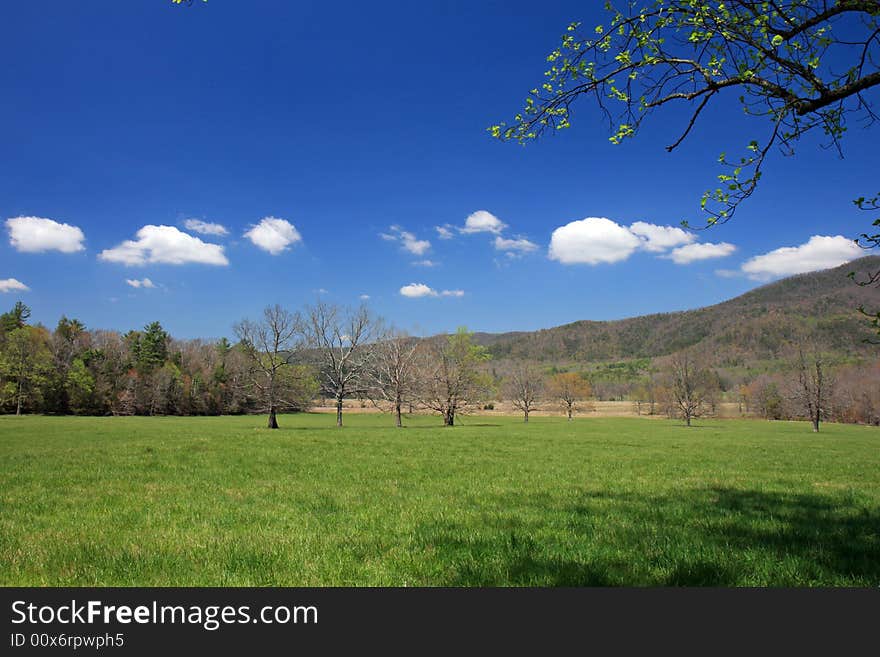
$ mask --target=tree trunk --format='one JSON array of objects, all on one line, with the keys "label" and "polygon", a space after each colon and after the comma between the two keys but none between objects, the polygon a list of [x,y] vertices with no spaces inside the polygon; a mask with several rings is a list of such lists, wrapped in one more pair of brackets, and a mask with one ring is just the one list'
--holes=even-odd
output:
[{"label": "tree trunk", "polygon": [[451,408],[444,412],[444,426],[450,427],[454,426],[454,410]]},{"label": "tree trunk", "polygon": [[567,409],[567,413],[568,421],[572,421],[573,417],[572,405],[568,403]]},{"label": "tree trunk", "polygon": [[688,412],[686,412],[685,415],[686,422],[686,426],[689,427],[691,426],[691,414]]},{"label": "tree trunk", "polygon": [[395,405],[396,425],[397,429],[402,427],[401,406],[401,402],[398,400]]},{"label": "tree trunk", "polygon": [[524,423],[528,423],[529,419],[529,412],[528,410],[524,410]]},{"label": "tree trunk", "polygon": [[268,419],[268,423],[267,428],[272,429],[279,429],[276,417],[276,406],[270,406]]},{"label": "tree trunk", "polygon": [[811,418],[812,424],[812,428],[813,432],[819,432],[819,427],[820,421],[818,413],[817,413]]},{"label": "tree trunk", "polygon": [[343,427],[343,399],[342,395],[337,395],[336,400],[336,408],[337,412],[336,427]]}]

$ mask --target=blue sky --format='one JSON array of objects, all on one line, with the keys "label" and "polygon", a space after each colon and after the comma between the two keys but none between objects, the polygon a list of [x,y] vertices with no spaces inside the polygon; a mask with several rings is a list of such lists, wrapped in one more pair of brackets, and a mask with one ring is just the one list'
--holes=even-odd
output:
[{"label": "blue sky", "polygon": [[[675,228],[682,219],[699,219],[698,198],[714,181],[718,153],[736,153],[751,139],[765,135],[764,123],[743,117],[736,106],[710,108],[680,150],[668,155],[663,147],[677,137],[687,116],[677,109],[657,113],[636,138],[617,147],[609,143],[607,127],[589,101],[575,108],[570,131],[525,147],[492,141],[485,127],[512,116],[545,70],[545,59],[570,21],[601,22],[600,3],[306,3],[216,0],[186,9],[160,1],[4,3],[0,11],[3,101],[0,105],[0,285],[3,308],[20,299],[32,307],[34,319],[53,326],[61,314],[78,317],[90,327],[127,330],[157,319],[179,338],[231,335],[231,324],[273,302],[294,308],[318,298],[353,305],[365,294],[376,313],[418,334],[451,330],[460,325],[484,331],[529,330],[581,319],[607,319],[708,305],[742,293],[815,257],[839,259],[848,252],[834,236],[854,237],[868,228],[869,217],[853,208],[851,199],[876,192],[878,130],[850,127],[843,160],[811,138],[802,142],[794,158],[771,155],[759,190],[729,223],[685,239],[720,245],[712,259],[674,258],[675,233],[631,227],[636,222]],[[779,248],[809,244],[806,250],[776,254],[743,272],[743,263]],[[192,219],[225,227],[226,235],[198,233]],[[264,238],[280,232],[290,244],[273,254]],[[673,237],[662,250],[656,237]],[[575,223],[591,216],[611,221]]]}]

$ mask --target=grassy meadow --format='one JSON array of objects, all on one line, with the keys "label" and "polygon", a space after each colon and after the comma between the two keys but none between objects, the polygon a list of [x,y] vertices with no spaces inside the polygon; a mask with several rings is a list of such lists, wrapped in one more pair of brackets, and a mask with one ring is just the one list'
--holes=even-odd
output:
[{"label": "grassy meadow", "polygon": [[753,421],[701,421],[690,430],[673,421],[632,418],[534,418],[527,426],[515,417],[468,417],[453,429],[443,429],[435,417],[412,417],[404,430],[395,430],[388,415],[349,414],[346,427],[338,431],[330,414],[281,416],[279,431],[263,429],[263,417],[150,418],[0,417],[0,585],[100,585],[305,586],[316,585],[461,586],[708,585],[741,586],[880,585],[880,429],[828,424],[815,436],[805,423]]}]

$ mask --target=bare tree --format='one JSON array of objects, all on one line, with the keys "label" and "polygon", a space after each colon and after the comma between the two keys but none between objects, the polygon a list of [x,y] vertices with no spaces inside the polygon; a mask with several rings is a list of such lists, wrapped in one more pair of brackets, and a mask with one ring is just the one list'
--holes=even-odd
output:
[{"label": "bare tree", "polygon": [[377,341],[375,346],[373,367],[368,372],[369,397],[378,405],[389,404],[395,416],[395,425],[402,428],[402,409],[405,404],[411,406],[415,400],[418,380],[419,359],[423,351],[420,341],[392,328]]},{"label": "bare tree", "polygon": [[571,421],[578,402],[588,399],[592,393],[591,385],[580,374],[574,373],[561,373],[553,376],[549,381],[548,390],[550,396],[562,402],[567,414],[568,420]]},{"label": "bare tree", "polygon": [[837,421],[880,425],[880,363],[875,362],[868,365],[852,365],[839,369],[835,378],[834,389],[830,395],[834,408],[834,416]]},{"label": "bare tree", "polygon": [[691,426],[692,419],[703,416],[712,400],[712,396],[714,379],[709,371],[699,366],[691,353],[684,351],[673,356],[670,365],[670,388],[673,406],[678,415],[684,419],[687,426]]},{"label": "bare tree", "polygon": [[642,381],[635,385],[631,391],[630,395],[633,400],[633,405],[638,416],[641,416],[644,404],[649,405],[648,414],[653,414],[654,410],[655,399],[653,382],[647,380]]},{"label": "bare tree", "polygon": [[814,432],[819,432],[820,420],[829,414],[831,404],[832,388],[832,382],[824,368],[822,358],[817,354],[809,358],[805,356],[803,349],[799,349],[797,367],[798,381],[793,396],[793,400],[807,415],[811,423]]},{"label": "bare tree", "polygon": [[346,397],[355,394],[367,394],[369,387],[367,375],[373,359],[380,324],[363,304],[355,310],[346,309],[319,301],[313,306],[307,308],[306,329],[310,346],[315,349],[319,362],[321,390],[335,400],[338,427],[343,427],[343,402]]},{"label": "bare tree", "polygon": [[247,356],[250,364],[250,380],[263,398],[268,415],[268,429],[278,429],[276,413],[280,406],[288,405],[285,396],[285,371],[302,353],[305,343],[303,335],[303,323],[300,314],[291,313],[277,304],[264,309],[262,321],[256,322],[246,319],[236,324],[233,329],[240,342],[240,347]]},{"label": "bare tree", "polygon": [[472,334],[462,327],[454,334],[433,339],[428,343],[426,365],[423,370],[419,390],[419,399],[424,406],[440,413],[443,418],[444,426],[454,426],[456,414],[467,412],[468,408],[485,399],[491,386],[489,378],[480,366],[490,358],[484,347],[473,343]]},{"label": "bare tree", "polygon": [[544,383],[541,373],[530,363],[525,362],[517,364],[504,386],[506,396],[510,398],[513,406],[523,412],[523,422],[528,423],[530,411],[534,410],[543,393]]}]

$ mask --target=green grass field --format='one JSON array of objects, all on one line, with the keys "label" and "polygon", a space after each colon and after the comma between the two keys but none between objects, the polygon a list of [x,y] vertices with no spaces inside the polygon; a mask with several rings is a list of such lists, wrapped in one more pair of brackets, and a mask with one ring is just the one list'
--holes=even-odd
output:
[{"label": "green grass field", "polygon": [[341,431],[327,415],[282,416],[280,431],[265,430],[262,417],[150,418],[0,417],[0,585],[293,585],[542,585],[880,585],[880,429],[827,424],[817,436],[805,424],[756,421],[702,421],[692,430],[666,420],[536,418],[525,426],[517,418],[470,417],[451,430],[439,427],[437,418],[413,417],[405,430],[394,430],[388,416],[349,415]]}]

